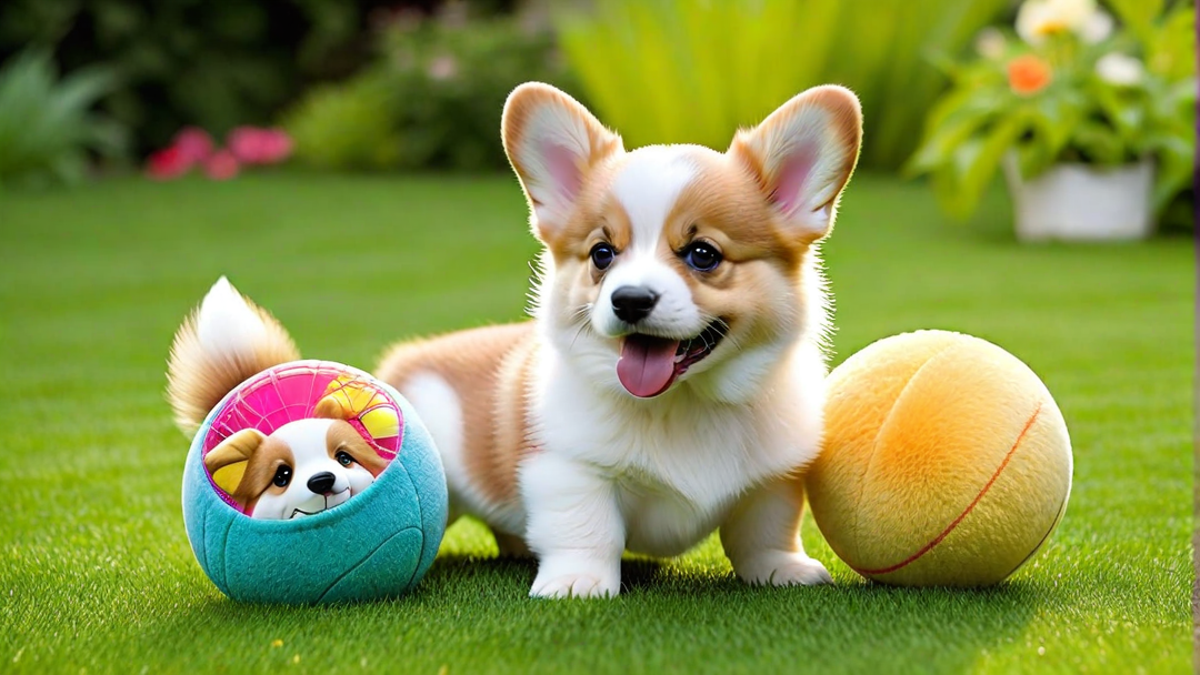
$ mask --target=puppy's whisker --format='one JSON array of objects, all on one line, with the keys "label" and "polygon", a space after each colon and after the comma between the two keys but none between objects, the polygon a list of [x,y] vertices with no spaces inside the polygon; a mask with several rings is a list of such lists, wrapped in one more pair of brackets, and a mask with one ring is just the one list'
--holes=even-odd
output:
[{"label": "puppy's whisker", "polygon": [[584,330],[588,324],[585,322],[581,322],[578,326],[572,338],[571,342],[569,346],[569,352],[574,350],[575,343]]},{"label": "puppy's whisker", "polygon": [[569,351],[573,351],[577,340],[589,323],[589,314],[593,306],[593,303],[585,303],[575,310],[569,319],[569,323],[578,323],[569,346]]}]

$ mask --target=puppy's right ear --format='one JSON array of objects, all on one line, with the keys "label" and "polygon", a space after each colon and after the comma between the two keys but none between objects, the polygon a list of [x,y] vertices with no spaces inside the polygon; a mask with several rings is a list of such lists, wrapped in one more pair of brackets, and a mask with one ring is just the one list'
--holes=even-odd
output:
[{"label": "puppy's right ear", "polygon": [[506,100],[502,120],[502,137],[505,151],[523,187],[532,211],[531,223],[535,234],[546,243],[565,225],[587,175],[600,161],[623,150],[620,137],[608,130],[585,108],[570,96],[552,86],[536,82],[528,82],[517,87]]},{"label": "puppy's right ear", "polygon": [[738,132],[728,152],[742,163],[756,180],[789,233],[804,242],[811,242],[826,236],[833,225],[838,200],[853,172],[859,155],[862,135],[861,107],[858,98],[848,89],[833,84],[810,88],[789,100],[753,129]]},{"label": "puppy's right ear", "polygon": [[248,428],[238,432],[227,438],[207,453],[204,458],[204,463],[216,485],[230,496],[234,496],[243,479],[249,460],[267,436],[256,429]]}]

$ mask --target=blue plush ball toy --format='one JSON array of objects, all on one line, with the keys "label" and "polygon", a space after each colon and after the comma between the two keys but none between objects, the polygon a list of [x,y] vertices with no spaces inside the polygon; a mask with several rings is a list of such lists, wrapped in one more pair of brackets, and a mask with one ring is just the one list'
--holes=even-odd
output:
[{"label": "blue plush ball toy", "polygon": [[[390,386],[357,369],[326,361],[298,361],[270,368],[235,388],[209,414],[191,443],[183,479],[183,512],[188,538],[203,571],[224,594],[237,601],[302,604],[368,600],[401,595],[417,584],[433,562],[444,532],[448,508],[446,483],[439,455],[428,432],[409,403]],[[310,516],[286,520],[254,519],[241,510],[218,485],[217,472],[210,474],[203,457],[223,439],[250,426],[267,435],[284,423],[311,416],[318,399],[336,391],[347,408],[355,408],[353,422],[388,461],[372,484],[343,503]]]}]

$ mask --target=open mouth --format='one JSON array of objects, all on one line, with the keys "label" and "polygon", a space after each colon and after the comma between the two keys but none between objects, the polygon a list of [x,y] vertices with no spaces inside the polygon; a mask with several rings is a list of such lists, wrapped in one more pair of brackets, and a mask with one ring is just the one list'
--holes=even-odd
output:
[{"label": "open mouth", "polygon": [[[350,487],[339,492],[325,495],[322,506],[314,510],[308,511],[299,508],[295,508],[288,519],[292,519],[315,515],[337,506],[345,502],[350,496]],[[337,499],[345,494],[345,499],[340,499]],[[334,500],[331,505],[331,500]]]},{"label": "open mouth", "polygon": [[688,369],[708,356],[722,340],[727,331],[727,324],[720,319],[711,323],[696,336],[683,341],[637,333],[626,335],[622,342],[620,358],[617,365],[617,374],[622,385],[634,396],[645,398],[657,396],[667,390],[676,379],[686,373]]}]

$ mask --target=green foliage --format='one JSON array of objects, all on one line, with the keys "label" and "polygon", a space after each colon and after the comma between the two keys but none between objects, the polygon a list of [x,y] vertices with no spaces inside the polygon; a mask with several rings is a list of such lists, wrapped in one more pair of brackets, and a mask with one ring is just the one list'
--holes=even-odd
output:
[{"label": "green foliage", "polygon": [[[949,64],[954,87],[931,108],[921,144],[904,168],[909,175],[929,174],[940,203],[947,212],[962,219],[974,209],[1007,153],[1014,152],[1021,175],[1033,178],[1057,162],[1077,162],[1100,166],[1117,166],[1150,156],[1158,160],[1152,204],[1159,217],[1190,182],[1194,155],[1196,90],[1193,35],[1194,9],[1179,4],[1168,16],[1149,20],[1142,5],[1130,4],[1119,16],[1130,28],[1129,33],[1090,45],[1068,33],[1050,36],[1039,48],[1032,48],[1009,35],[1001,53],[964,64]],[[1103,77],[1103,59],[1120,58],[1137,70],[1141,62],[1122,56],[1126,51],[1146,56],[1144,71],[1127,82]],[[1026,67],[1045,70],[1048,82],[1025,91],[1015,73]]]},{"label": "green foliage", "polygon": [[400,138],[394,122],[389,92],[379,77],[358,79],[343,85],[326,85],[312,89],[296,107],[285,116],[283,124],[295,144],[295,157],[304,163],[321,168],[339,170],[359,168],[378,169],[394,166],[400,160]]},{"label": "green foliage", "polygon": [[125,149],[126,135],[124,127],[90,110],[100,97],[113,90],[116,80],[111,71],[98,67],[80,70],[60,78],[52,59],[45,51],[29,50],[8,60],[0,68],[0,184],[77,183],[86,177],[89,165],[89,152],[108,158],[119,158]]},{"label": "green foliage", "polygon": [[724,149],[738,126],[754,125],[775,108],[806,87],[829,82],[844,84],[856,91],[863,103],[866,140],[861,162],[874,167],[897,167],[912,151],[926,109],[945,86],[945,77],[925,62],[931,50],[957,50],[1008,5],[1007,0],[869,0],[736,0],[698,3],[691,0],[597,0],[594,14],[563,12],[557,16],[563,50],[602,119],[622,133],[628,147],[667,142],[691,142]]},{"label": "green foliage", "polygon": [[277,2],[234,2],[226,0],[5,0],[0,3],[0,54],[31,43],[53,51],[66,73],[99,62],[111,67],[119,76],[123,86],[107,94],[103,104],[106,111],[135,131],[137,151],[144,152],[163,146],[184,125],[197,125],[219,135],[240,124],[265,124],[279,108],[298,94],[309,79],[341,75],[358,65],[363,55],[353,42],[359,34],[368,8],[381,3],[377,0],[284,0]]},{"label": "green foliage", "polygon": [[296,139],[296,159],[310,165],[327,169],[440,168],[469,170],[506,167],[507,163],[499,139],[500,118],[505,98],[515,86],[527,80],[541,80],[571,88],[563,67],[554,57],[554,42],[549,32],[509,18],[462,22],[443,19],[421,21],[399,20],[378,35],[380,58],[366,70],[346,83],[313,91],[284,116],[283,125]]}]

